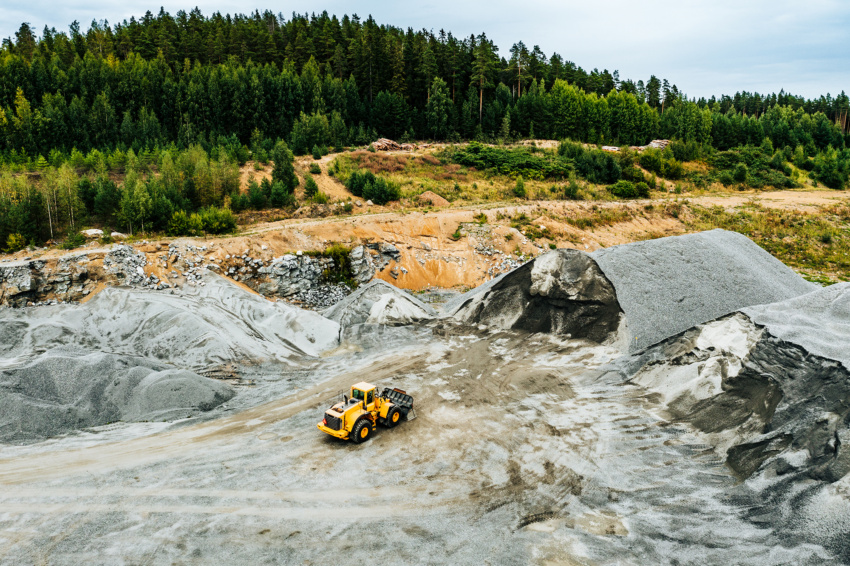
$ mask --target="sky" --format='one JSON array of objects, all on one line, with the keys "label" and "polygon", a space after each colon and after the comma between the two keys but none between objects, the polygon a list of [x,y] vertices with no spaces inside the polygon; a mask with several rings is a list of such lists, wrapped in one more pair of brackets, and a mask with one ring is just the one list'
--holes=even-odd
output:
[{"label": "sky", "polygon": [[10,37],[25,20],[39,33],[47,25],[63,32],[76,19],[84,31],[93,19],[116,23],[133,16],[140,17],[148,10],[156,14],[162,5],[170,14],[197,6],[204,12],[240,13],[268,9],[288,17],[293,13],[358,14],[362,19],[371,14],[378,23],[438,31],[442,28],[460,37],[486,32],[507,59],[511,45],[521,40],[530,48],[537,44],[548,56],[554,51],[588,71],[594,68],[620,71],[620,79],[647,80],[652,74],[669,80],[690,97],[707,97],[740,91],[777,92],[781,90],[808,97],[850,90],[850,2],[843,0],[709,0],[581,0],[475,0],[453,1],[421,0],[417,2],[320,0],[254,3],[234,0],[64,0],[1,0],[0,5],[0,37]]}]

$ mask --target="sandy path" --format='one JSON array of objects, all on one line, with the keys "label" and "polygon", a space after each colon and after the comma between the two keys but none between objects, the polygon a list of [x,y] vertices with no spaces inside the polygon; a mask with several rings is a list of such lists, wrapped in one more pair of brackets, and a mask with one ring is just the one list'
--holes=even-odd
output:
[{"label": "sandy path", "polygon": [[823,206],[827,206],[849,201],[850,197],[846,192],[830,190],[782,190],[776,191],[714,194],[692,198],[688,200],[704,205],[712,205],[723,206],[728,208],[737,207],[751,203],[756,203],[769,208],[786,209],[796,209],[811,212],[816,210]]}]

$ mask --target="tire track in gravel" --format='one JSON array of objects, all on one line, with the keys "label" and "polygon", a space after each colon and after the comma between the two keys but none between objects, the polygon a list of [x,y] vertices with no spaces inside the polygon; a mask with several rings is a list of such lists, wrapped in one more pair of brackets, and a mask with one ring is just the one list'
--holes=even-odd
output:
[{"label": "tire track in gravel", "polygon": [[415,356],[394,356],[380,360],[360,369],[344,373],[310,388],[296,392],[283,398],[225,417],[129,441],[100,445],[58,453],[45,453],[0,460],[0,485],[14,485],[27,484],[85,473],[102,473],[114,470],[149,464],[171,457],[186,457],[192,452],[204,452],[207,446],[230,437],[255,433],[258,429],[268,426],[325,402],[330,395],[349,388],[351,384],[360,381],[378,381],[393,374],[410,370],[424,363],[426,354]]}]

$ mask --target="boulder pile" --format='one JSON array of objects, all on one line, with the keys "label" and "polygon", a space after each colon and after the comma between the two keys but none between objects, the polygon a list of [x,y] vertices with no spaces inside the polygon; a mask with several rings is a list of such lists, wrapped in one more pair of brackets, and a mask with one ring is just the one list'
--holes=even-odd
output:
[{"label": "boulder pile", "polygon": [[418,147],[414,144],[406,143],[400,144],[392,140],[385,138],[380,138],[369,145],[377,151],[412,151]]}]

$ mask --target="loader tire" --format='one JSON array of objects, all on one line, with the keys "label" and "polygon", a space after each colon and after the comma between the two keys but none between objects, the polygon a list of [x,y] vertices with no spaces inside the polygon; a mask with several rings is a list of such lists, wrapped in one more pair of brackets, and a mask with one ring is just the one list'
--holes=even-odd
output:
[{"label": "loader tire", "polygon": [[369,439],[372,434],[372,424],[368,419],[364,418],[359,421],[355,424],[351,434],[351,438],[354,443],[359,444]]},{"label": "loader tire", "polygon": [[401,414],[397,407],[392,407],[389,411],[386,418],[385,423],[388,428],[392,428],[398,425],[401,421]]}]

